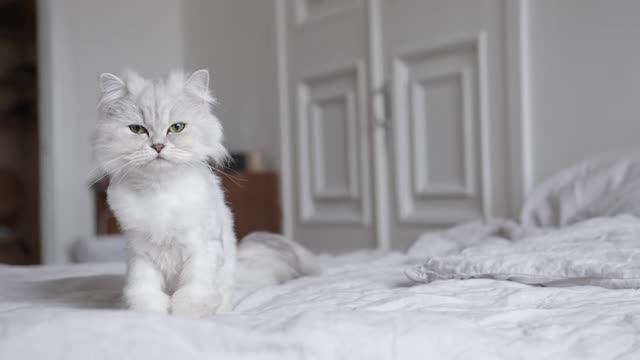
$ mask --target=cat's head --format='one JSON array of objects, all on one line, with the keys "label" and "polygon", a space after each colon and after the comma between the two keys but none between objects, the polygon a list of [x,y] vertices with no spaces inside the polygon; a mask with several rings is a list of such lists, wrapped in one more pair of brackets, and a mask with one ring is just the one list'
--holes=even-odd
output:
[{"label": "cat's head", "polygon": [[112,175],[132,173],[139,173],[153,175],[186,167],[203,166],[210,162],[219,163],[224,161],[228,155],[223,143],[222,125],[212,112],[213,97],[208,93],[209,75],[208,70],[199,70],[189,75],[179,72],[172,73],[166,79],[151,81],[131,72],[122,77],[107,73],[100,75],[99,82],[101,97],[98,108],[99,118],[93,139],[94,155],[99,167],[105,174]]}]

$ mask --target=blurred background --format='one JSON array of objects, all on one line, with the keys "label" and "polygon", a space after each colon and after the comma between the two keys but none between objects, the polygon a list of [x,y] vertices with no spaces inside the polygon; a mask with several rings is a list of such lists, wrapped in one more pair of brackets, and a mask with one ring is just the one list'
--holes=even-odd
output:
[{"label": "blurred background", "polygon": [[640,87],[640,2],[633,0],[13,0],[0,0],[0,263],[61,263],[73,261],[73,243],[119,231],[104,202],[104,183],[89,188],[91,169],[90,135],[95,119],[98,74],[133,69],[148,77],[162,76],[172,69],[211,69],[211,87],[220,104],[215,109],[225,127],[228,147],[236,154],[237,164],[225,181],[240,235],[256,230],[282,231],[315,250],[334,253],[363,248],[404,249],[420,233],[472,219],[516,217],[527,191],[551,174],[588,156],[638,146]]}]

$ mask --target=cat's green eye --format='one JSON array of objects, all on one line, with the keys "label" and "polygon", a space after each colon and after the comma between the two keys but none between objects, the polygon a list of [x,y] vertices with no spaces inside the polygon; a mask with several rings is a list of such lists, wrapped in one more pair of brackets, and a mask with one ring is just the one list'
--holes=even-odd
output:
[{"label": "cat's green eye", "polygon": [[137,134],[145,134],[147,133],[147,129],[142,126],[138,125],[129,125],[129,129],[134,133]]},{"label": "cat's green eye", "polygon": [[184,129],[186,125],[185,123],[177,123],[173,124],[169,127],[168,132],[173,133],[178,133],[184,130]]}]

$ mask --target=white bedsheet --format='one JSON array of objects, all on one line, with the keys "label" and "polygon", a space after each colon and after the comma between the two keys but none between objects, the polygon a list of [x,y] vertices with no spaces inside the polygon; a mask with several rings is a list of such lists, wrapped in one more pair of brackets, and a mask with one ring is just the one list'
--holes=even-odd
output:
[{"label": "white bedsheet", "polygon": [[403,272],[409,261],[404,255],[360,253],[342,257],[322,259],[327,271],[322,275],[298,279],[285,284],[257,290],[245,289],[238,291],[234,313],[202,320],[192,320],[160,315],[135,313],[117,308],[124,266],[118,264],[41,267],[31,269],[0,267],[0,359],[356,359],[640,359],[640,293],[635,290],[609,290],[597,287],[543,288],[496,280],[446,280],[411,287]]}]

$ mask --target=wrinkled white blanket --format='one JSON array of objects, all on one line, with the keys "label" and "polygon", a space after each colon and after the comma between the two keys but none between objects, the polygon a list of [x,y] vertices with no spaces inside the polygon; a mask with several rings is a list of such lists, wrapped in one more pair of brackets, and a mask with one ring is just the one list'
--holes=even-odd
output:
[{"label": "wrinkled white blanket", "polygon": [[[484,226],[480,224],[467,224],[439,234],[432,234],[418,241],[410,252],[414,256],[419,256],[422,246],[425,250],[426,260],[420,265],[409,268],[406,273],[413,280],[419,282],[429,282],[440,279],[494,278],[532,284],[553,286],[594,285],[610,288],[640,288],[640,218],[625,215],[613,218],[596,218],[558,229],[533,230],[528,232],[509,221],[495,221]],[[427,248],[426,244],[439,245]]]},{"label": "wrinkled white blanket", "polygon": [[493,280],[449,280],[411,286],[403,271],[413,260],[402,254],[359,253],[340,257],[323,259],[324,274],[295,280],[285,284],[261,289],[243,289],[238,291],[234,313],[201,320],[192,320],[160,315],[136,313],[120,309],[118,303],[122,281],[123,266],[118,264],[23,268],[0,267],[0,359],[275,359],[603,359],[640,359],[640,292],[633,290],[610,290],[598,287],[546,288]]}]

